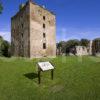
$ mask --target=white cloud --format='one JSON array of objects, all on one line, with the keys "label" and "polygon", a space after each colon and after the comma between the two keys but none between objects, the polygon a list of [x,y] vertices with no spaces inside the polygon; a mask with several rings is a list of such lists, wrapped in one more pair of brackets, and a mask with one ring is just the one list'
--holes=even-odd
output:
[{"label": "white cloud", "polygon": [[11,40],[11,35],[9,31],[0,31],[0,36],[2,36],[5,40],[10,41],[11,41],[10,38]]},{"label": "white cloud", "polygon": [[86,38],[92,40],[96,38],[100,37],[100,28],[88,29],[72,28],[68,28],[62,27],[63,28],[58,28],[57,33],[57,41],[64,41],[62,40],[66,41],[70,39],[79,39]]}]

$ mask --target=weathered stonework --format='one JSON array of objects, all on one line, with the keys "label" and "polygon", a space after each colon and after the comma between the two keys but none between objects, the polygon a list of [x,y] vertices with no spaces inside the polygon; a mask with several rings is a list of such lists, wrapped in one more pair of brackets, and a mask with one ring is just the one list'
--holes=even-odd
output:
[{"label": "weathered stonework", "polygon": [[44,8],[38,5],[31,2],[27,2],[25,6],[13,17],[12,16],[11,25],[12,29],[11,31],[12,51],[12,55],[15,56],[20,56],[34,58],[47,56],[48,57],[52,57],[56,56],[56,26],[55,15]]},{"label": "weathered stonework", "polygon": [[78,56],[89,55],[89,51],[88,51],[87,47],[83,46],[76,46],[76,55]]}]

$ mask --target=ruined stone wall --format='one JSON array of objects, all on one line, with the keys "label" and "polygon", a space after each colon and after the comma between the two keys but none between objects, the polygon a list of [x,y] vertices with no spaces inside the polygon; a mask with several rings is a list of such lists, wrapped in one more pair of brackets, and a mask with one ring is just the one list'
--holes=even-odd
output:
[{"label": "ruined stone wall", "polygon": [[[55,25],[56,27],[55,23],[56,25],[55,20],[55,15],[54,15],[50,12],[49,12],[45,9],[35,4],[31,3],[30,4],[30,54],[31,58],[36,57],[51,56],[56,56],[56,28]],[[43,49],[43,43],[47,44],[46,45],[46,47],[47,48]],[[45,35],[45,36],[43,35],[44,33]]]},{"label": "ruined stone wall", "polygon": [[27,2],[25,6],[13,17],[12,16],[11,23],[11,35],[12,51],[12,55],[15,56],[29,57],[32,58],[36,57],[51,56],[56,56],[56,31],[55,15],[53,15],[53,14],[42,7],[39,6],[31,2]]},{"label": "ruined stone wall", "polygon": [[88,53],[87,47],[83,46],[76,46],[76,55],[78,56],[89,55],[89,51]]},{"label": "ruined stone wall", "polygon": [[92,51],[93,55],[99,56],[100,58],[100,38],[96,38],[98,39],[94,39],[92,45]]},{"label": "ruined stone wall", "polygon": [[12,55],[15,56],[29,57],[30,56],[29,53],[30,49],[29,51],[29,5],[27,5],[21,9],[13,18],[12,16],[11,23],[11,37],[12,51]]}]

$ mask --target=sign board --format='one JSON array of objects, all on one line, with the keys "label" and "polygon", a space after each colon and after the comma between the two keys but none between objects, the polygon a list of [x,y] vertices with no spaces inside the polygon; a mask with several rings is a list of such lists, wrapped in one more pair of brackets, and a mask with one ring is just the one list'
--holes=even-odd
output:
[{"label": "sign board", "polygon": [[38,64],[42,71],[45,71],[54,69],[54,68],[50,62],[38,62]]}]

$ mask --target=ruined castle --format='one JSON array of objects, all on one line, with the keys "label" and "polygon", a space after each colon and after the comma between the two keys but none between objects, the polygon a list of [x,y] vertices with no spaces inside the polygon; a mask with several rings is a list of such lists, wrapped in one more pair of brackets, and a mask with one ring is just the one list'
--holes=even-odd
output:
[{"label": "ruined castle", "polygon": [[40,6],[31,1],[29,1],[25,4],[21,5],[19,9],[19,10],[16,15],[11,18],[11,40],[12,56],[19,57],[37,58],[42,57],[55,57],[56,55],[56,21],[55,14],[54,14],[46,9],[44,6]]}]

